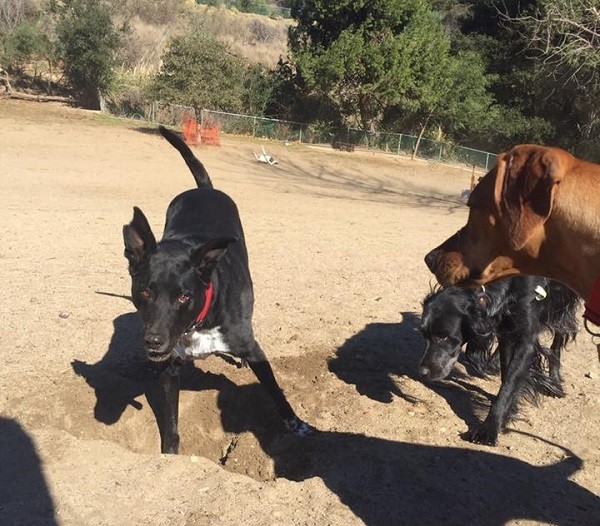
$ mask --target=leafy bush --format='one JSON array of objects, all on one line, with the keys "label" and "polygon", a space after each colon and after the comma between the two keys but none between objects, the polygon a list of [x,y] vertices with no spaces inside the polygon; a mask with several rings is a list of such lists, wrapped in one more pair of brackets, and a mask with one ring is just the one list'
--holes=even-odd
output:
[{"label": "leafy bush", "polygon": [[115,53],[122,43],[120,37],[113,25],[108,11],[94,0],[71,0],[65,4],[57,28],[59,52],[64,64],[64,72],[69,81],[74,92],[84,106],[92,108],[99,108],[99,92],[107,90],[114,76],[115,58]]},{"label": "leafy bush", "polygon": [[232,55],[225,44],[220,42],[197,27],[193,27],[188,33],[172,39],[168,50],[163,57],[163,64],[160,71],[155,77],[149,89],[149,95],[155,99],[166,102],[192,106],[197,110],[204,108],[233,112],[242,110],[242,101],[244,77],[244,66],[242,60]]},{"label": "leafy bush", "polygon": [[25,65],[32,60],[42,58],[50,53],[51,44],[36,24],[25,19],[3,38],[2,51],[0,55],[0,63],[9,70],[21,73]]}]

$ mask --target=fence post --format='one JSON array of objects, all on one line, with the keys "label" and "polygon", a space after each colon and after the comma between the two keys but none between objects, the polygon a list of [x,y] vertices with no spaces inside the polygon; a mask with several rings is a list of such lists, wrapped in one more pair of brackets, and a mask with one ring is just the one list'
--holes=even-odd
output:
[{"label": "fence post", "polygon": [[442,157],[443,143],[440,143],[439,160],[441,163]]},{"label": "fence post", "polygon": [[488,167],[489,161],[489,157],[490,155],[488,151],[486,154],[486,166],[485,164],[486,173],[489,169]]},{"label": "fence post", "polygon": [[302,143],[302,128],[303,130],[302,126],[300,126],[299,133],[299,142]]},{"label": "fence post", "polygon": [[253,123],[252,136],[255,137],[256,129],[256,116],[254,116],[253,119]]},{"label": "fence post", "polygon": [[401,152],[401,143],[403,135],[401,134],[399,134],[398,147],[398,149],[397,152],[399,156]]}]

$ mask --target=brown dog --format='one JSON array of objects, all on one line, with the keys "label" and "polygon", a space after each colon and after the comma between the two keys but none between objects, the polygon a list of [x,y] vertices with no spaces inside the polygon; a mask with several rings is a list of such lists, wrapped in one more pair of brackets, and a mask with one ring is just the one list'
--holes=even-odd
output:
[{"label": "brown dog", "polygon": [[467,225],[425,256],[425,263],[443,286],[462,282],[480,285],[508,275],[527,274],[548,277],[565,283],[585,298],[589,298],[594,284],[600,273],[600,166],[580,160],[562,149],[530,145],[519,145],[500,155],[494,168],[486,174],[472,192],[468,204],[470,210]]}]

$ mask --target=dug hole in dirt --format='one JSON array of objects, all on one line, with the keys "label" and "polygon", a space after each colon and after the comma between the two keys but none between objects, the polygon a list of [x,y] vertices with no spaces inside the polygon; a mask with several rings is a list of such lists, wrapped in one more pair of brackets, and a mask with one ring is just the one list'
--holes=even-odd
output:
[{"label": "dug hole in dirt", "polygon": [[469,184],[471,171],[394,156],[270,142],[265,147],[279,162],[273,166],[258,163],[253,155],[264,143],[223,136],[220,147],[194,146],[217,187],[231,195],[239,206],[247,240],[256,298],[253,327],[294,410],[321,432],[302,440],[286,434],[271,402],[249,369],[239,369],[215,357],[185,367],[180,406],[181,455],[160,455],[158,431],[152,408],[154,380],[140,343],[139,320],[128,298],[130,285],[121,232],[135,205],[144,210],[156,234],[161,232],[167,203],[178,193],[192,187],[192,178],[178,154],[148,125],[122,122],[63,106],[1,100],[0,105],[0,190],[3,196],[0,271],[6,280],[0,310],[3,359],[0,371],[0,524],[121,525],[387,525],[391,524],[576,525],[600,523],[600,385],[600,369],[591,339],[582,331],[563,357],[565,399],[543,399],[539,407],[526,405],[495,448],[467,443],[461,435],[486,414],[500,380],[473,378],[460,364],[449,381],[427,386],[415,375],[423,344],[417,331],[422,300],[434,283],[421,257],[464,223],[467,213],[460,194]]}]

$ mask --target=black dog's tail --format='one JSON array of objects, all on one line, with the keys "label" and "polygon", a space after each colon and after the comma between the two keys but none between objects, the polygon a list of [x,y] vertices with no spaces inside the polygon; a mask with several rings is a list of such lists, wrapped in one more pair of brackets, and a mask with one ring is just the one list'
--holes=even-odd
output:
[{"label": "black dog's tail", "polygon": [[177,149],[190,169],[198,187],[199,188],[213,188],[212,182],[207,172],[202,163],[198,160],[190,149],[181,138],[180,136],[161,125],[159,125],[159,130],[161,134],[171,145]]}]

